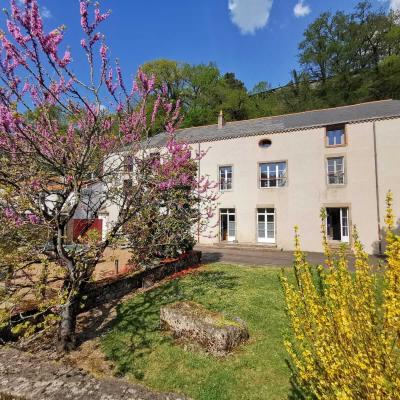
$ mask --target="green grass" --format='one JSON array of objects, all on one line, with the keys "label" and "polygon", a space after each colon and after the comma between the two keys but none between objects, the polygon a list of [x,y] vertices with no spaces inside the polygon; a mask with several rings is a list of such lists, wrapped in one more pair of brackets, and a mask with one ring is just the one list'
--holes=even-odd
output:
[{"label": "green grass", "polygon": [[[117,317],[111,330],[102,340],[103,351],[115,364],[119,373],[131,380],[161,391],[171,391],[185,394],[196,400],[233,399],[283,399],[288,397],[290,391],[289,372],[285,362],[286,355],[282,342],[282,336],[288,327],[284,311],[283,296],[278,278],[279,268],[253,268],[221,264],[214,264],[202,268],[195,274],[171,281],[155,289],[139,294],[129,301],[119,307]],[[175,343],[169,335],[159,330],[159,312],[160,306],[182,300],[191,300],[200,303],[209,309],[221,312],[230,317],[239,317],[247,323],[251,340],[226,358],[218,359],[200,350],[186,351],[184,346]]]}]

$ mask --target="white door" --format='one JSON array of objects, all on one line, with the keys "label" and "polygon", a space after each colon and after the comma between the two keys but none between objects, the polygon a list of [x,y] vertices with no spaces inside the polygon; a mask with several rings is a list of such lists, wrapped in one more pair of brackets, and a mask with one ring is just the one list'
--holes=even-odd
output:
[{"label": "white door", "polygon": [[331,208],[326,208],[326,212],[327,217],[326,222],[327,235],[329,240],[339,242],[349,243],[350,239],[349,218],[349,208],[339,208],[335,207]]},{"label": "white door", "polygon": [[341,241],[344,242],[349,243],[350,239],[349,230],[348,208],[341,208],[340,211],[341,231]]},{"label": "white door", "polygon": [[108,214],[99,214],[99,219],[103,220],[102,221],[102,241],[105,241],[107,237],[108,231]]},{"label": "white door", "polygon": [[264,209],[257,209],[257,232],[258,242],[263,243],[276,243],[276,238],[275,231],[276,233],[275,212],[275,208],[268,208]]},{"label": "white door", "polygon": [[225,241],[232,242],[236,240],[236,222],[235,209],[220,209],[220,229],[221,241]]}]

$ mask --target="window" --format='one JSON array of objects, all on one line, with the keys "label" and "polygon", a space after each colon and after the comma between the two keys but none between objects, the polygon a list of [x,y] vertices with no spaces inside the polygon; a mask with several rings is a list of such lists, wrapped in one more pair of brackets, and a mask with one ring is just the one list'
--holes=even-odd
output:
[{"label": "window", "polygon": [[286,186],[287,178],[287,162],[276,162],[274,163],[264,163],[260,164],[260,187],[262,188],[277,187],[281,187]]},{"label": "window", "polygon": [[275,243],[275,208],[258,208],[257,211],[257,236],[258,242],[263,243]]},{"label": "window", "polygon": [[329,146],[341,146],[345,145],[345,128],[343,127],[332,127],[326,129],[326,145]]},{"label": "window", "polygon": [[220,190],[231,190],[232,188],[232,183],[233,173],[232,166],[221,166],[219,169],[219,184]]},{"label": "window", "polygon": [[327,170],[328,184],[333,185],[342,185],[345,183],[344,168],[344,157],[335,157],[331,158],[327,158]]},{"label": "window", "polygon": [[271,140],[267,139],[263,139],[259,141],[259,147],[264,148],[269,148],[272,144]]},{"label": "window", "polygon": [[124,159],[124,172],[127,173],[133,172],[133,157],[131,156],[126,156]]}]

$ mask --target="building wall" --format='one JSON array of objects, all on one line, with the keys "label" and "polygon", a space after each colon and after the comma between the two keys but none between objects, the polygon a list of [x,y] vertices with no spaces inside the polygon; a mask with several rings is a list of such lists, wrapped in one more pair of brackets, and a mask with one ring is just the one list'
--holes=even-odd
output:
[{"label": "building wall", "polygon": [[383,227],[386,208],[385,201],[386,194],[390,189],[393,193],[394,197],[394,201],[393,205],[394,213],[397,217],[396,226],[398,232],[400,232],[400,125],[399,118],[395,120],[387,120],[376,123],[376,137],[378,157],[378,178],[379,188],[380,210],[382,225]]},{"label": "building wall", "polygon": [[[199,144],[202,150],[208,150],[207,155],[200,161],[200,171],[202,175],[208,175],[214,180],[218,180],[219,165],[233,165],[233,190],[220,193],[219,208],[236,208],[236,238],[239,243],[256,243],[256,209],[264,207],[274,207],[276,211],[276,247],[288,250],[293,249],[293,229],[296,224],[299,228],[303,249],[310,251],[322,251],[320,213],[321,207],[349,207],[350,224],[357,227],[362,241],[369,253],[376,252],[379,240],[374,151],[374,122],[346,125],[347,145],[342,147],[327,148],[325,144],[325,129],[321,128],[299,131],[223,140]],[[378,166],[378,175],[381,218],[383,222],[385,206],[384,201],[387,190],[392,189],[395,196],[395,211],[400,217],[400,164],[399,160],[400,148],[400,119],[375,121],[376,127]],[[259,162],[287,161],[288,175],[287,187],[278,188],[259,188]],[[346,185],[333,187],[327,185],[326,170],[326,156],[345,156]],[[200,244],[214,243],[219,241],[218,228],[214,229],[215,238],[200,237]],[[260,148],[257,143],[264,138],[272,140],[272,145],[268,148]],[[216,224],[218,216],[211,222]]]}]

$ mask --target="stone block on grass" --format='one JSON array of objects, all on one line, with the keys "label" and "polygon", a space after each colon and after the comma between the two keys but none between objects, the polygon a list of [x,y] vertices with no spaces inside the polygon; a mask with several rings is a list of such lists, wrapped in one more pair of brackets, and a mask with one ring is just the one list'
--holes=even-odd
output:
[{"label": "stone block on grass", "polygon": [[188,339],[199,344],[209,352],[216,356],[222,356],[226,355],[239,345],[249,338],[248,330],[243,321],[229,319],[222,314],[208,310],[201,305],[193,302],[178,302],[162,307],[160,311],[160,320],[162,329],[171,331],[174,337]]}]

